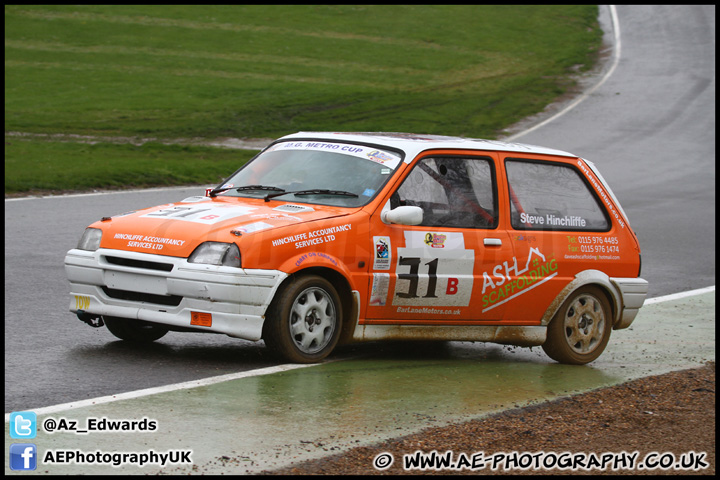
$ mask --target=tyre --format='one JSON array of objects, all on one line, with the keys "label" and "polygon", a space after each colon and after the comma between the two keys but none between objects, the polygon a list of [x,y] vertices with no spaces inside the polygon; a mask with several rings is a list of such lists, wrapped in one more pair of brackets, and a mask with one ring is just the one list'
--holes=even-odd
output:
[{"label": "tyre", "polygon": [[309,275],[299,277],[288,284],[277,294],[267,313],[264,339],[267,346],[277,351],[289,361],[297,363],[313,363],[321,360],[331,353],[338,341],[341,332],[342,306],[338,293],[331,283],[319,276]]},{"label": "tyre", "polygon": [[109,317],[105,316],[103,320],[109,331],[118,338],[128,341],[137,342],[152,342],[164,336],[169,331],[161,326],[150,324],[145,322],[115,317]]},{"label": "tyre", "polygon": [[577,290],[569,296],[555,315],[548,326],[547,333],[547,339],[542,348],[549,357],[561,363],[579,365],[591,362],[600,356],[608,343],[612,327],[611,307],[606,295],[597,287],[587,286]]}]

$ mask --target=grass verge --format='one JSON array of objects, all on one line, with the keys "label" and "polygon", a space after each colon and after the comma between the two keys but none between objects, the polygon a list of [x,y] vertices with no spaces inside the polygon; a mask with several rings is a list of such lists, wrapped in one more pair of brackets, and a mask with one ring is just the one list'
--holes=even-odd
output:
[{"label": "grass verge", "polygon": [[[5,195],[36,191],[58,193],[65,191],[82,191],[96,189],[109,189],[198,184],[203,185],[216,185],[250,159],[257,152],[245,150],[234,150],[208,147],[168,145],[148,143],[141,146],[108,144],[84,144],[49,141],[36,141],[6,137],[5,148]],[[27,159],[34,159],[29,167]]]},{"label": "grass verge", "polygon": [[[572,74],[591,67],[597,58],[602,38],[595,5],[295,5],[158,5],[5,5],[5,132],[163,138],[273,138],[299,130],[364,131],[397,131],[495,138],[508,126],[540,110],[573,87]],[[160,145],[137,149],[116,145],[97,147],[90,160],[88,147],[6,138],[6,193],[51,188],[70,189],[147,182],[167,184],[216,177],[211,160],[198,160],[197,170],[171,171],[188,154],[169,147],[163,158]],[[203,158],[224,158],[227,152],[209,149]]]}]

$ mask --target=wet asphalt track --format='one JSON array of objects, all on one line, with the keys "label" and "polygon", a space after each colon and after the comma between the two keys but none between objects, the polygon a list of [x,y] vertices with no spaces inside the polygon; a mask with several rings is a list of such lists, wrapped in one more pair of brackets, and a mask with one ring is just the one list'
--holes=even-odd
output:
[{"label": "wet asphalt track", "polygon": [[[253,474],[392,438],[520,406],[524,406],[645,376],[696,366],[715,357],[715,291],[701,294],[647,305],[635,325],[617,336],[602,356],[590,366],[569,366],[548,362],[542,351],[490,345],[479,348],[470,343],[394,344],[380,351],[356,351],[357,357],[313,366],[285,365],[248,377],[238,374],[178,385],[165,389],[134,392],[37,410],[38,425],[69,426],[73,421],[81,431],[90,428],[91,419],[130,420],[155,422],[156,428],[129,433],[85,433],[41,431],[33,441],[44,457],[49,451],[54,458],[66,450],[91,455],[123,452],[188,454],[191,463],[161,467],[157,465],[115,467],[108,465],[41,465],[37,470],[51,474]],[[14,441],[6,434],[6,446]]]},{"label": "wet asphalt track", "polygon": [[[413,345],[365,346],[343,350],[337,358],[356,358],[271,375],[248,377],[207,386],[44,415],[81,420],[88,416],[158,420],[158,432],[131,434],[42,434],[34,440],[41,452],[56,448],[103,449],[107,451],[190,449],[198,473],[257,471],[302,458],[308,458],[422,428],[632,378],[699,364],[714,357],[714,293],[647,306],[641,313],[631,331],[615,332],[606,353],[590,367],[566,367],[551,363],[540,351],[479,344],[452,343],[424,350],[420,359]],[[571,151],[595,162],[613,187],[640,238],[643,249],[643,276],[651,282],[651,297],[715,285],[715,145],[714,6],[618,6],[620,53],[594,81],[613,73],[579,105],[543,127],[512,139]],[[6,365],[5,412],[45,407],[279,365],[260,345],[224,337],[172,334],[150,349],[142,350],[114,341],[107,331],[86,328],[67,311],[69,298],[61,260],[87,224],[101,216],[180,199],[203,190],[199,188],[76,197],[6,201],[5,329]],[[40,465],[39,472],[153,473],[153,468],[93,469]],[[242,458],[228,466],[222,456]],[[606,7],[600,7],[609,26]]]}]

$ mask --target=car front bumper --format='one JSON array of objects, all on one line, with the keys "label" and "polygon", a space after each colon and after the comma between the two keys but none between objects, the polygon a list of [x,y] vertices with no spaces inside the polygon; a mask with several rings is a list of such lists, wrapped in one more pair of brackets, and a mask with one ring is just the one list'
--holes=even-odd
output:
[{"label": "car front bumper", "polygon": [[147,321],[178,328],[219,333],[248,340],[260,340],[265,313],[278,287],[287,275],[281,271],[249,269],[189,263],[187,259],[124,251],[101,249],[93,252],[74,249],[65,254],[65,268],[71,287],[70,311],[91,316],[108,316]]}]

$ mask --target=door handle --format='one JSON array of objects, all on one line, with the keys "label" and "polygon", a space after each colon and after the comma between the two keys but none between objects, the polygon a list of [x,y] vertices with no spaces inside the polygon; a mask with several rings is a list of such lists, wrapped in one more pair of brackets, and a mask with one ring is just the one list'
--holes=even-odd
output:
[{"label": "door handle", "polygon": [[500,246],[503,244],[502,243],[501,239],[497,238],[485,238],[484,241],[484,245],[487,246]]}]

